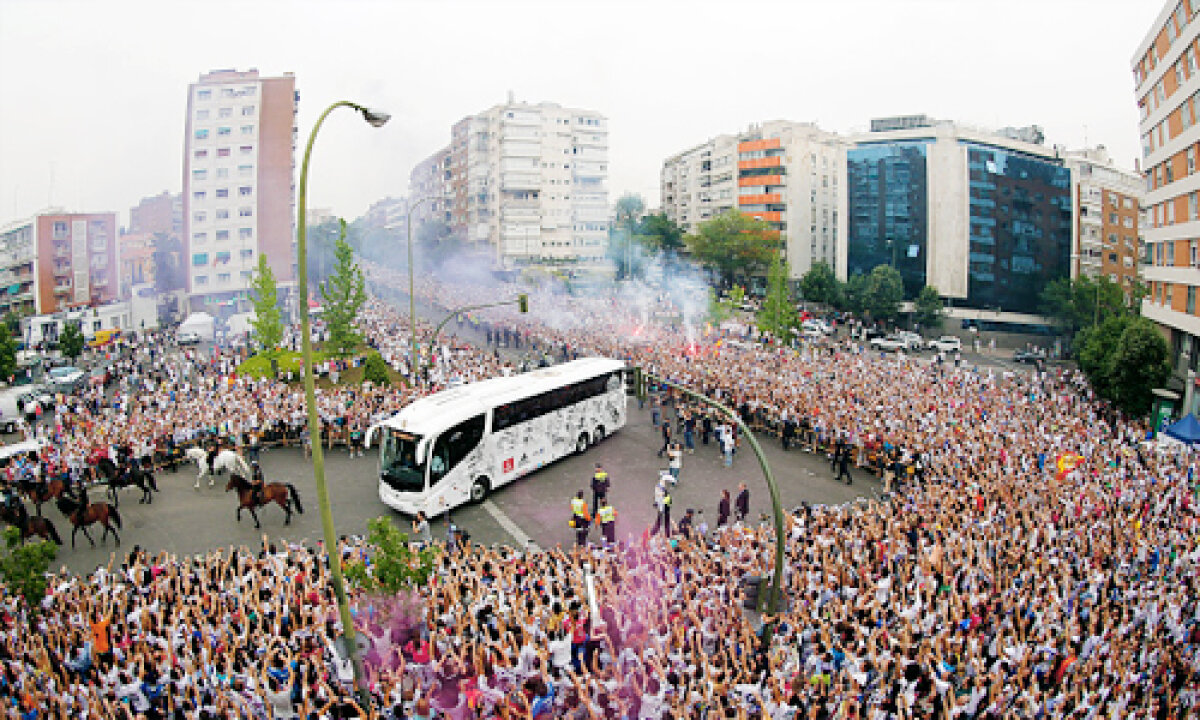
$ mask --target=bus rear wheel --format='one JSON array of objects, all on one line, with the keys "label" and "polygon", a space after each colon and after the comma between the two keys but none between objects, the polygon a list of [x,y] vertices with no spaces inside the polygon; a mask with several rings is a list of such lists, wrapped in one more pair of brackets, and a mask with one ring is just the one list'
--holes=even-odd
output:
[{"label": "bus rear wheel", "polygon": [[577,443],[576,452],[580,454],[584,453],[587,449],[589,445],[589,439],[587,433],[581,433],[578,438]]},{"label": "bus rear wheel", "polygon": [[471,486],[470,499],[472,503],[480,503],[486,498],[490,488],[490,484],[487,478],[477,478]]}]

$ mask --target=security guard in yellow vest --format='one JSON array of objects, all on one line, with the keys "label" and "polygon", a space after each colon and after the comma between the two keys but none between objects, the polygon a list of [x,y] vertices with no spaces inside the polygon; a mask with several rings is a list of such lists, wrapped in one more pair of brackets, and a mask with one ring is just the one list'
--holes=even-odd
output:
[{"label": "security guard in yellow vest", "polygon": [[571,501],[572,515],[570,523],[571,527],[574,528],[576,536],[576,544],[580,546],[586,545],[588,533],[590,528],[591,520],[586,501],[584,499],[584,492],[580,489]]},{"label": "security guard in yellow vest", "polygon": [[617,513],[610,503],[606,501],[597,511],[597,520],[600,525],[606,545],[610,546],[615,544],[615,522]]},{"label": "security guard in yellow vest", "polygon": [[607,494],[610,484],[608,473],[603,468],[601,464],[597,462],[595,465],[595,470],[591,481],[592,497],[592,507],[598,508],[607,500]]}]

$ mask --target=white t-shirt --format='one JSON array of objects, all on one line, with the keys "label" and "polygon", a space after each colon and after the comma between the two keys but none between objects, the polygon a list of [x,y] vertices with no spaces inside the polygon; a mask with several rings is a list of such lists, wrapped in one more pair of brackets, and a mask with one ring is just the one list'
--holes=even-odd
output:
[{"label": "white t-shirt", "polygon": [[553,640],[549,642],[548,647],[551,654],[551,661],[554,666],[561,669],[567,667],[571,661],[571,644],[569,639],[564,638],[559,640]]}]

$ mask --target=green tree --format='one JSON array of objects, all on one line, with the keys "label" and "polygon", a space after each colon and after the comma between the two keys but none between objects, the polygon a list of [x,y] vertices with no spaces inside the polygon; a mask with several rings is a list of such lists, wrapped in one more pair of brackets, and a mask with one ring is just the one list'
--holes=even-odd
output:
[{"label": "green tree", "polygon": [[5,553],[0,559],[0,579],[9,589],[22,596],[30,609],[36,612],[45,596],[48,585],[46,574],[56,555],[57,549],[54,543],[41,540],[25,544],[21,544],[20,531],[15,527],[9,527],[4,530],[5,546]]},{"label": "green tree", "polygon": [[1130,319],[1120,336],[1115,348],[1109,358],[1106,372],[1109,398],[1124,412],[1137,417],[1146,416],[1153,403],[1152,390],[1162,385],[1170,375],[1169,349],[1164,338],[1151,321],[1140,317]]},{"label": "green tree", "polygon": [[731,210],[699,225],[696,235],[687,235],[684,240],[694,257],[703,265],[720,276],[723,285],[730,286],[737,276],[749,275],[766,267],[781,248],[781,238],[779,232],[773,230],[763,221],[735,210]]},{"label": "green tree", "polygon": [[277,363],[284,330],[281,313],[278,302],[277,284],[273,271],[264,254],[260,254],[257,267],[251,282],[253,292],[251,298],[256,316],[250,321],[254,336],[261,348],[260,353],[270,361],[273,375],[277,373]]},{"label": "green tree", "polygon": [[718,325],[729,319],[733,313],[728,303],[720,298],[715,289],[709,287],[708,291],[709,305],[709,319],[714,325]]},{"label": "green tree", "polygon": [[354,252],[346,240],[346,225],[343,219],[340,223],[340,233],[335,249],[335,264],[330,277],[320,285],[323,306],[324,320],[329,332],[329,339],[326,348],[336,356],[343,357],[351,353],[361,341],[353,323],[366,301],[365,280],[362,271],[354,261]]},{"label": "green tree", "polygon": [[788,263],[776,255],[768,270],[766,293],[762,306],[757,315],[757,324],[760,329],[767,331],[782,342],[786,343],[791,340],[791,330],[797,326],[797,314],[789,295],[788,286]]},{"label": "green tree", "polygon": [[367,356],[364,362],[364,371],[363,378],[364,382],[370,382],[377,386],[385,386],[390,385],[390,378],[387,364],[378,351],[371,351]]},{"label": "green tree", "polygon": [[368,594],[393,595],[403,590],[424,587],[431,578],[438,553],[437,548],[429,547],[414,551],[409,544],[407,534],[397,529],[389,517],[379,517],[368,521],[368,545],[370,549],[370,566],[360,563],[348,565],[345,569],[345,577]]},{"label": "green tree", "polygon": [[[1095,279],[1085,276],[1074,279],[1059,278],[1049,283],[1041,293],[1041,311],[1053,319],[1068,333],[1075,335],[1082,327],[1101,324],[1108,317],[1136,312],[1136,308],[1119,284],[1113,282],[1106,277]],[[1131,297],[1140,304],[1136,287]]]},{"label": "green tree", "polygon": [[1100,325],[1083,327],[1075,336],[1075,355],[1081,369],[1088,378],[1094,391],[1101,397],[1108,399],[1112,397],[1109,378],[1110,360],[1114,353],[1121,337],[1132,318],[1121,316],[1114,316],[1105,319]]},{"label": "green tree", "polygon": [[79,321],[67,321],[59,338],[59,347],[63,355],[73,360],[82,354],[85,344],[85,340],[80,325]]},{"label": "green tree", "polygon": [[635,237],[642,239],[643,246],[653,251],[670,255],[677,254],[685,249],[684,230],[664,213],[658,213],[645,216],[636,226]]},{"label": "green tree", "polygon": [[816,261],[800,280],[800,291],[805,301],[835,306],[839,303],[840,286],[836,276],[829,264],[823,261]]},{"label": "green tree", "polygon": [[935,330],[941,327],[943,322],[943,302],[937,289],[927,284],[919,293],[914,303],[914,318],[921,328]]},{"label": "green tree", "polygon": [[0,380],[7,381],[15,375],[17,370],[17,345],[12,333],[0,331]]},{"label": "green tree", "polygon": [[898,313],[904,290],[902,277],[896,269],[888,265],[879,265],[874,268],[866,279],[864,303],[864,310],[876,320],[888,321],[895,318]]},{"label": "green tree", "polygon": [[867,309],[867,276],[862,274],[856,274],[849,277],[848,281],[840,286],[839,298],[840,304],[838,309],[848,311],[858,315],[863,315]]},{"label": "green tree", "polygon": [[642,264],[640,260],[644,253],[644,247],[637,235],[637,226],[645,208],[645,203],[641,196],[631,193],[626,193],[617,200],[614,207],[614,217],[609,233],[609,255],[617,266],[618,278],[630,278],[637,274]]}]

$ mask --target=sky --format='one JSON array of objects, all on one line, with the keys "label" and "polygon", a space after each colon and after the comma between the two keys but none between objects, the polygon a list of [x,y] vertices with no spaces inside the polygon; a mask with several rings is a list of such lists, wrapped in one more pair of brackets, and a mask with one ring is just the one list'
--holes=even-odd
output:
[{"label": "sky", "polygon": [[616,0],[518,2],[318,0],[252,1],[0,0],[0,227],[51,205],[78,212],[117,211],[119,225],[128,223],[128,209],[144,197],[181,189],[187,85],[211,69],[257,69],[265,76],[294,72],[300,97],[298,162],[313,122],[326,105],[342,98],[390,111],[392,122],[375,130],[347,110],[333,114],[320,131],[310,168],[308,204],[352,220],[383,196],[405,196],[412,165],[448,143],[453,122],[514,97],[600,111],[609,118],[609,197],[637,192],[652,209],[659,203],[658,179],[663,159],[712,137],[775,118],[810,123],[841,134],[866,130],[872,117],[918,113],[984,127],[1042,125],[1047,143],[1075,148],[1103,143],[1120,166],[1132,169],[1139,149],[1130,59],[1164,6],[1164,0],[798,0],[788,2]]}]

